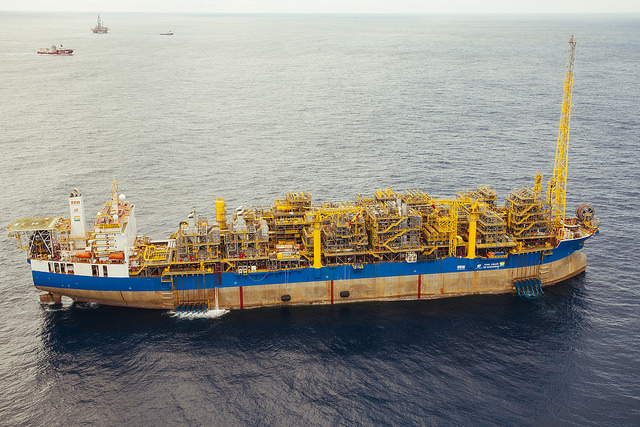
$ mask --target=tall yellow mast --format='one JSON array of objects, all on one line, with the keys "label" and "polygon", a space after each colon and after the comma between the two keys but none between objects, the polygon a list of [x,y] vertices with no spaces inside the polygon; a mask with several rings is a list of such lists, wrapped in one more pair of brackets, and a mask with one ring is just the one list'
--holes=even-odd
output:
[{"label": "tall yellow mast", "polygon": [[564,90],[562,110],[559,129],[553,176],[549,182],[549,187],[547,197],[551,205],[551,212],[552,218],[556,232],[560,229],[564,227],[567,176],[569,135],[572,91],[573,83],[573,68],[574,64],[576,43],[572,34],[569,40],[569,45],[567,57],[567,67],[564,82]]}]

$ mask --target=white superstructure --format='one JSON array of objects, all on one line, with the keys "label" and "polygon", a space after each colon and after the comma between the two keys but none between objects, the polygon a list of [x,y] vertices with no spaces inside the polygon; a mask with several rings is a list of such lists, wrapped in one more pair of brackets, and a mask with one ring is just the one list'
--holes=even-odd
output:
[{"label": "white superstructure", "polygon": [[70,218],[70,238],[74,247],[71,249],[86,249],[86,221],[82,194],[76,187],[72,192],[69,198]]}]

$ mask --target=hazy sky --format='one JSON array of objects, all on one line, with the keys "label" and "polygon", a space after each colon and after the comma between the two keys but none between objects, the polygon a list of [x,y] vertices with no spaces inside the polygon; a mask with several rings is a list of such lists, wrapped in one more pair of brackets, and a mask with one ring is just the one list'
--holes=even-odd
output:
[{"label": "hazy sky", "polygon": [[640,0],[634,0],[105,0],[0,0],[0,10],[11,11],[81,11],[105,13],[110,12],[194,12],[217,13],[640,13]]}]

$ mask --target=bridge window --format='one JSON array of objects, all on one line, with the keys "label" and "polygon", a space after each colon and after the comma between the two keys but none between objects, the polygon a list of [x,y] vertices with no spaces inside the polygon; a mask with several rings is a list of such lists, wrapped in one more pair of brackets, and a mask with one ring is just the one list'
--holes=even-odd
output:
[{"label": "bridge window", "polygon": [[61,273],[63,273],[64,275],[65,271],[65,264],[60,264],[60,269]]},{"label": "bridge window", "polygon": [[56,273],[60,273],[60,264],[56,262],[55,264],[54,262],[55,272]]},{"label": "bridge window", "polygon": [[49,262],[48,265],[49,272],[53,272],[53,263],[51,262]]},{"label": "bridge window", "polygon": [[104,277],[108,277],[108,268],[105,264],[103,267],[103,275]]},{"label": "bridge window", "polygon": [[92,265],[92,275],[94,276],[98,276],[99,274],[98,266],[96,265]]},{"label": "bridge window", "polygon": [[73,276],[74,272],[74,265],[72,264],[67,264],[67,272],[68,274],[72,274]]}]

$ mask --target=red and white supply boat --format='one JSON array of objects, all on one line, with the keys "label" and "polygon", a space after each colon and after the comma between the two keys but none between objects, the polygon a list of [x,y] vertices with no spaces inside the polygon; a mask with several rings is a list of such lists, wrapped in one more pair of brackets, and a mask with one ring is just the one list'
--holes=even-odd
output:
[{"label": "red and white supply boat", "polygon": [[72,55],[74,51],[73,49],[65,48],[64,49],[62,45],[61,44],[59,48],[54,45],[53,45],[49,48],[40,48],[38,52],[37,51],[38,54],[57,55]]}]

